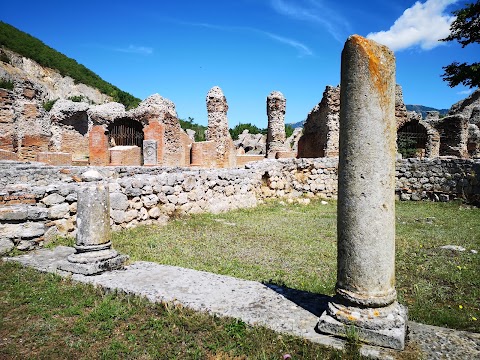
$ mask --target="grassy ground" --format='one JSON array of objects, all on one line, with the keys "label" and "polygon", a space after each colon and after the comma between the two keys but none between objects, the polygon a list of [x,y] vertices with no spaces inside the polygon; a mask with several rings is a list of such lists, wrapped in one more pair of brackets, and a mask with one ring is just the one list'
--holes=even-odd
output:
[{"label": "grassy ground", "polygon": [[265,328],[248,326],[241,321],[211,316],[168,304],[152,304],[141,298],[116,294],[105,294],[89,285],[78,284],[51,274],[45,274],[13,264],[0,261],[0,359],[193,359],[227,360],[232,359],[283,359],[287,353],[294,359],[359,359],[355,349],[345,353],[331,350],[296,337],[281,335]]},{"label": "grassy ground", "polygon": [[[208,271],[257,281],[274,283],[305,291],[333,295],[336,278],[336,202],[331,202],[325,206],[316,200],[309,205],[285,205],[273,203],[256,208],[217,215],[205,214],[177,220],[160,229],[144,227],[116,233],[112,241],[116,249],[131,256],[132,260],[144,260]],[[396,212],[397,219],[396,258],[397,289],[400,302],[409,306],[409,319],[424,323],[458,329],[480,332],[480,303],[480,254],[473,254],[470,250],[480,251],[480,209],[465,206],[460,203],[398,202]],[[462,252],[439,249],[444,245],[460,245],[468,250]]]},{"label": "grassy ground", "polygon": [[[239,321],[211,317],[180,308],[150,304],[136,298],[117,295],[105,295],[90,287],[0,262],[0,358],[143,358],[240,359],[244,358],[281,359],[284,354],[291,354],[294,359],[355,358],[355,351],[348,355],[336,353],[292,337],[282,336],[261,328],[251,328]],[[285,285],[292,288],[325,294],[333,294],[336,275],[336,203],[322,204],[314,200],[310,205],[284,205],[277,202],[256,208],[217,215],[205,214],[176,220],[161,228],[143,227],[115,233],[112,240],[116,249],[131,256],[131,260],[145,260],[197,269],[249,279]],[[401,202],[397,204],[397,288],[400,301],[408,306],[410,319],[424,323],[480,332],[480,257],[469,250],[480,250],[480,209],[466,207],[458,203]],[[449,244],[462,246],[467,249],[462,253],[438,248]],[[58,243],[69,243],[64,239]]]}]

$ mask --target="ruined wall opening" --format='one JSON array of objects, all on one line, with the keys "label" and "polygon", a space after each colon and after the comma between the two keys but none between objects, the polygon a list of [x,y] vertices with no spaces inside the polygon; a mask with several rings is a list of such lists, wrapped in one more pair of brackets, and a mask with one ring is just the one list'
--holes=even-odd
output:
[{"label": "ruined wall opening", "polygon": [[137,146],[141,148],[143,143],[144,137],[143,128],[142,124],[136,121],[126,118],[116,120],[108,126],[108,141],[111,146]]},{"label": "ruined wall opening", "polygon": [[427,131],[423,125],[416,120],[407,123],[398,129],[397,134],[397,148],[399,153],[405,158],[419,157],[421,158],[425,157],[426,148],[428,136]]}]

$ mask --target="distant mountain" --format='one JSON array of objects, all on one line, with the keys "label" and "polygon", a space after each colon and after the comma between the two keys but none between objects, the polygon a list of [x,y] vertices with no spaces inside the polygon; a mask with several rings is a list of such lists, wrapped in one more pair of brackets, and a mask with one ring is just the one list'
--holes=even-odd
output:
[{"label": "distant mountain", "polygon": [[422,114],[422,118],[425,118],[426,116],[427,111],[438,111],[440,115],[440,116],[444,116],[448,113],[449,109],[438,109],[421,105],[406,105],[407,110],[410,111],[414,111]]},{"label": "distant mountain", "polygon": [[303,121],[301,121],[294,123],[289,123],[285,124],[288,125],[292,127],[293,129],[298,128],[303,128],[305,121],[304,119]]}]

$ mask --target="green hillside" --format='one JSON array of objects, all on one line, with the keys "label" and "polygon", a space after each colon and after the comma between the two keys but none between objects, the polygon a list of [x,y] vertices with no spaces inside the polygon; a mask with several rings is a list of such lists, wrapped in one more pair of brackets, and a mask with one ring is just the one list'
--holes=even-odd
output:
[{"label": "green hillside", "polygon": [[74,79],[76,83],[81,83],[96,88],[101,92],[112,97],[114,101],[124,104],[127,109],[135,107],[139,104],[140,100],[132,95],[103,80],[96,74],[81,64],[46,45],[38,39],[6,23],[0,21],[0,45],[23,56],[31,59],[43,66],[55,69],[64,76],[68,76]]}]

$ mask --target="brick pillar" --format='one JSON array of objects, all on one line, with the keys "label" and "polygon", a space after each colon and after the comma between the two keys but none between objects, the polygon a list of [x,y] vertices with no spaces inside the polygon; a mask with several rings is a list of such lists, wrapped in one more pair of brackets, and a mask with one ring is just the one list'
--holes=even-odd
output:
[{"label": "brick pillar", "polygon": [[108,137],[105,130],[104,126],[100,125],[94,125],[89,134],[89,164],[96,166],[107,166],[110,162],[108,148]]},{"label": "brick pillar", "polygon": [[[158,162],[154,165],[162,165],[164,161],[164,143],[165,129],[165,125],[164,125],[157,121],[152,121],[148,125],[144,127],[143,132],[144,130],[144,140],[153,140],[157,142],[157,155],[156,157]],[[153,165],[152,163],[148,165]]]}]

